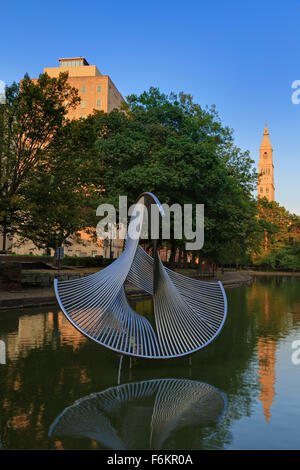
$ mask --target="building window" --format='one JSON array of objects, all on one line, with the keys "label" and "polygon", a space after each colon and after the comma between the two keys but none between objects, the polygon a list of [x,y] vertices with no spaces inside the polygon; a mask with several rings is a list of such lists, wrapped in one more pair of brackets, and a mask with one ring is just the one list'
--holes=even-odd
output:
[{"label": "building window", "polygon": [[260,187],[260,193],[263,193],[263,189],[264,188]]},{"label": "building window", "polygon": [[84,65],[83,60],[84,59],[80,59],[80,60],[61,61],[60,64],[61,67],[74,67],[82,66]]},{"label": "building window", "polygon": [[101,107],[101,100],[97,100],[96,104],[97,108]]},{"label": "building window", "polygon": [[81,100],[81,108],[86,108],[86,101],[85,100]]},{"label": "building window", "polygon": [[267,186],[266,191],[267,194],[269,192],[269,188]]},{"label": "building window", "polygon": [[81,91],[83,94],[86,93],[86,87],[87,86],[83,85],[82,84]]},{"label": "building window", "polygon": [[97,93],[101,93],[102,91],[102,86],[101,85],[97,85]]}]

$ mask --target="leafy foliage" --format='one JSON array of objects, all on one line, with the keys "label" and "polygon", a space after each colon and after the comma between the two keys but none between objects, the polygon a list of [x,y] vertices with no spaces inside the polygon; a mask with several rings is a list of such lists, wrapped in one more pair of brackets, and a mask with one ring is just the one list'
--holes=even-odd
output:
[{"label": "leafy foliage", "polygon": [[23,212],[23,218],[19,226],[18,232],[21,237],[29,239],[39,248],[55,248],[63,244],[71,245],[70,236],[76,237],[80,241],[79,231],[96,225],[95,209],[99,201],[99,193],[94,183],[95,176],[99,170],[100,163],[93,150],[95,135],[92,120],[68,121],[56,134],[46,154],[46,158],[38,164],[28,184],[23,188],[27,198],[26,208]]},{"label": "leafy foliage", "polygon": [[76,106],[79,101],[77,90],[69,85],[67,81],[68,76],[65,72],[57,78],[50,78],[47,74],[43,74],[35,81],[31,80],[26,74],[20,85],[14,84],[6,89],[6,98],[4,103],[0,104],[0,228],[2,232],[5,247],[6,235],[15,233],[22,218],[27,196],[24,187],[28,185],[38,164],[47,158],[47,151],[52,144],[52,140],[60,130],[65,122],[68,108]]},{"label": "leafy foliage", "polygon": [[264,237],[261,246],[261,251],[259,255],[254,256],[254,261],[257,266],[274,269],[289,270],[300,270],[300,217],[291,213],[277,203],[268,201],[264,198],[258,200],[258,205],[259,217],[261,224],[264,229]]},{"label": "leafy foliage", "polygon": [[[127,97],[127,103],[122,111],[115,110],[107,115],[99,114],[95,116],[100,136],[97,142],[98,150],[102,165],[101,179],[105,186],[104,200],[118,205],[118,195],[127,195],[129,202],[133,204],[138,194],[146,190],[156,193],[160,200],[169,204],[201,203],[205,205],[205,244],[200,256],[209,257],[220,262],[227,262],[229,251],[231,259],[243,256],[252,242],[253,235],[259,227],[256,218],[256,205],[251,195],[257,176],[252,167],[253,162],[247,152],[243,153],[234,146],[231,130],[223,126],[214,107],[204,109],[199,105],[194,103],[190,95],[180,94],[165,95],[155,88],[150,88],[149,92],[145,92],[139,96],[133,95]],[[182,244],[185,240],[180,240],[176,246]]]}]

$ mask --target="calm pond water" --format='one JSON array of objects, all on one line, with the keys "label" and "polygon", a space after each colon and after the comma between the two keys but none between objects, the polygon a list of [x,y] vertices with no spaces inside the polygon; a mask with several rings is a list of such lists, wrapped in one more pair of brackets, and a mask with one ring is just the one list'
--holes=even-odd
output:
[{"label": "calm pond water", "polygon": [[[225,327],[215,342],[193,356],[191,366],[187,358],[169,361],[135,361],[130,371],[128,359],[124,359],[118,385],[119,358],[86,339],[73,328],[56,307],[29,310],[0,312],[0,338],[6,345],[6,365],[0,365],[0,448],[7,449],[139,449],[300,449],[300,366],[292,362],[292,356],[300,358],[292,343],[300,340],[300,278],[284,277],[259,277],[249,286],[227,290],[229,310]],[[149,314],[151,310],[151,300],[137,301],[134,306],[140,313]]]}]

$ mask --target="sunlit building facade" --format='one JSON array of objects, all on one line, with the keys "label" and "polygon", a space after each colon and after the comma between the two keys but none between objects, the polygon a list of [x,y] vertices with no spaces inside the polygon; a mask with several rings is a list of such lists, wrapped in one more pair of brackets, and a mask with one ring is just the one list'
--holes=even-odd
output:
[{"label": "sunlit building facade", "polygon": [[260,157],[258,169],[259,175],[259,179],[257,189],[257,197],[266,197],[270,201],[274,201],[275,199],[274,173],[273,154],[273,149],[271,143],[270,143],[268,127],[265,125],[264,132],[262,142],[260,148]]},{"label": "sunlit building facade", "polygon": [[96,65],[90,65],[84,57],[74,57],[72,58],[63,58],[59,59],[59,67],[48,67],[44,68],[44,73],[46,73],[51,77],[58,77],[61,72],[68,72],[68,80],[71,86],[77,88],[81,99],[80,104],[74,109],[70,109],[67,116],[72,119],[78,119],[93,113],[94,110],[101,110],[105,112],[109,112],[121,106],[124,100],[122,96],[108,75],[103,75],[99,70]]}]

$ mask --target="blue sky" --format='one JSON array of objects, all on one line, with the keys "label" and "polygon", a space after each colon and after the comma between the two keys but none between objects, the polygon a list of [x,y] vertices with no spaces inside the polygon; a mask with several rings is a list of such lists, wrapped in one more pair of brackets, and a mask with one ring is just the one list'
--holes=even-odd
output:
[{"label": "blue sky", "polygon": [[299,156],[300,124],[300,105],[291,104],[292,82],[300,79],[300,0],[244,1],[228,0],[202,1],[188,0],[184,2],[175,0],[125,1],[104,2],[100,1],[60,1],[44,2],[30,1],[7,3],[1,6],[2,19],[0,31],[1,51],[0,80],[10,83],[23,77],[25,72],[36,78],[45,66],[56,66],[60,57],[85,56],[90,64],[96,64],[101,72],[110,76],[122,94],[139,93],[151,86],[156,86],[166,93],[184,91],[193,95],[195,101],[203,105],[215,104],[223,123],[234,129],[235,143],[243,150],[250,150],[252,158],[257,162],[265,120],[268,124],[274,153],[276,200],[291,211],[300,215],[300,160]]}]

